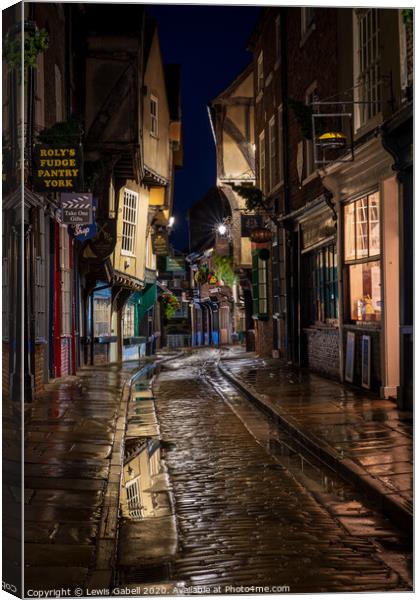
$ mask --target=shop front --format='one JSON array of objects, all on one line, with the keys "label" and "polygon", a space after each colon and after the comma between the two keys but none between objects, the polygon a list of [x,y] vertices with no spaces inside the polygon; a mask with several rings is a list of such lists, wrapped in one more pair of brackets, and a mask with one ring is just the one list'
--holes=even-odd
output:
[{"label": "shop front", "polygon": [[340,376],[342,380],[376,391],[383,397],[397,397],[400,373],[399,356],[399,235],[398,186],[391,159],[377,138],[373,138],[355,150],[355,160],[348,163],[334,164],[328,168],[324,183],[333,193],[338,219],[337,259],[339,271],[342,275],[338,282],[339,296],[339,311]]},{"label": "shop front", "polygon": [[335,379],[340,379],[338,311],[338,279],[337,256],[336,222],[331,210],[322,200],[317,207],[309,213],[305,213],[300,221],[301,279],[302,283],[301,296],[301,313],[300,318],[302,326],[301,337],[302,342],[301,357],[302,364],[307,366],[314,371]]}]

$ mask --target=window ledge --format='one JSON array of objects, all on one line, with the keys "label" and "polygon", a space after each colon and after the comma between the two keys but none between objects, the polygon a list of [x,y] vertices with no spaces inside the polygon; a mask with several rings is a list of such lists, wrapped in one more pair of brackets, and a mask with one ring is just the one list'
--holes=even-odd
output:
[{"label": "window ledge", "polygon": [[134,253],[132,253],[126,250],[121,249],[121,255],[124,256],[130,257],[132,258],[136,258],[136,254]]},{"label": "window ledge", "polygon": [[365,330],[376,331],[381,330],[382,326],[381,322],[376,322],[362,321],[360,322],[343,324],[343,328],[347,330],[356,331]]},{"label": "window ledge", "polygon": [[307,332],[324,331],[328,330],[331,331],[338,331],[338,324],[328,323],[315,323],[317,324],[312,324],[302,328],[304,332],[305,331]]}]

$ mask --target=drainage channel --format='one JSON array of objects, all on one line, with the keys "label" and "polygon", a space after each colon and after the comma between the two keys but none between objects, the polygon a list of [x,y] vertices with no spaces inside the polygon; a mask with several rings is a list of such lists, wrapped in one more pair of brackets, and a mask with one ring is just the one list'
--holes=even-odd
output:
[{"label": "drainage channel", "polygon": [[219,394],[242,422],[257,442],[305,488],[334,518],[348,534],[369,539],[374,543],[384,563],[396,571],[407,584],[412,585],[412,540],[410,536],[397,529],[386,517],[376,510],[370,499],[323,462],[266,415],[257,408],[224,377],[213,363],[202,364],[201,375]]}]

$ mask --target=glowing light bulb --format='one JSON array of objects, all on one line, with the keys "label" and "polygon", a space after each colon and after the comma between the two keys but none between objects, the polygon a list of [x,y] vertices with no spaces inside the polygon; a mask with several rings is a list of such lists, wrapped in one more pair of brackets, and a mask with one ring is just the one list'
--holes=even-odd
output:
[{"label": "glowing light bulb", "polygon": [[223,235],[227,232],[227,228],[224,224],[220,224],[218,227],[218,230],[219,234]]}]

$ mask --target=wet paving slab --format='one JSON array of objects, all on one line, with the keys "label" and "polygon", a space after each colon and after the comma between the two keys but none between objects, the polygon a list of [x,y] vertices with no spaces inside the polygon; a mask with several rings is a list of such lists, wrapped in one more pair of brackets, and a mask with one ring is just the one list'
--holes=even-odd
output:
[{"label": "wet paving slab", "polygon": [[[277,413],[292,421],[299,430],[324,444],[343,459],[348,458],[378,483],[385,494],[393,495],[400,504],[412,510],[412,480],[413,444],[411,415],[398,410],[396,404],[391,400],[381,399],[367,392],[343,386],[304,370],[299,370],[278,360],[260,359],[230,354],[222,363],[224,369],[251,390],[253,390],[274,407]],[[382,476],[377,466],[385,468],[386,476]],[[402,473],[401,462],[405,465]]]},{"label": "wet paving slab", "polygon": [[[95,564],[99,532],[106,490],[111,472],[112,453],[123,386],[130,376],[140,368],[139,362],[133,362],[83,369],[78,375],[50,383],[44,392],[24,407],[24,421],[25,477],[24,504],[25,526],[24,533],[25,581],[26,589],[40,590],[85,585],[89,572]],[[5,466],[4,493],[7,514],[13,514],[15,509],[20,510],[20,485],[18,469],[13,461],[20,458],[20,448],[6,437],[3,452]],[[13,527],[5,527],[6,544],[20,543],[13,536]],[[8,406],[7,418],[20,418],[15,407]],[[19,518],[12,524],[18,527]]]},{"label": "wet paving slab", "polygon": [[[350,486],[329,470],[310,460],[291,444],[290,436],[281,432],[232,387],[221,381],[215,366],[215,354],[210,353],[167,365],[153,385],[155,415],[150,404],[142,415],[140,398],[131,413],[141,417],[143,430],[136,442],[138,424],[133,425],[132,454],[127,456],[125,485],[134,491],[125,491],[125,516],[121,523],[117,585],[139,590],[155,585],[154,593],[233,593],[240,586],[270,586],[288,586],[291,592],[385,591],[410,589],[411,540],[368,505]],[[159,440],[160,464],[151,475],[151,457],[157,456],[150,446],[150,439]],[[156,481],[163,472],[165,481],[161,488],[167,503],[158,500]],[[159,515],[158,511],[167,509],[167,514]]]}]

